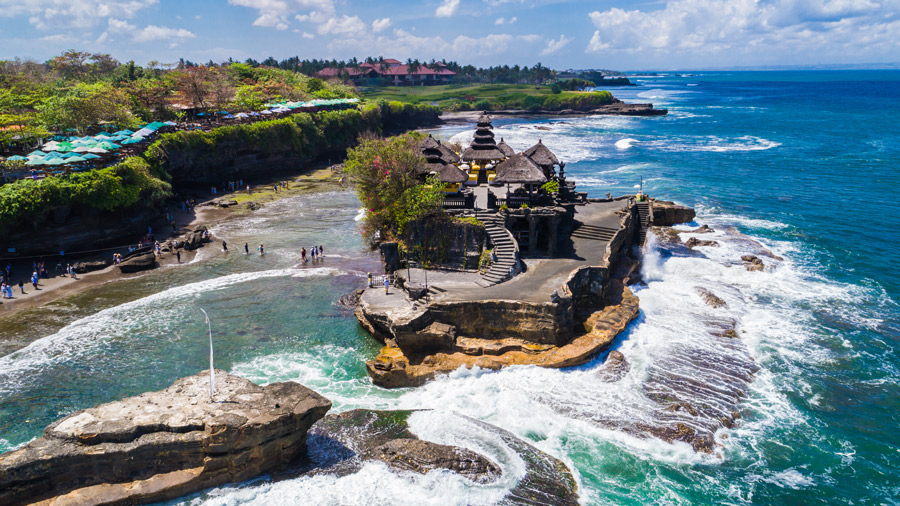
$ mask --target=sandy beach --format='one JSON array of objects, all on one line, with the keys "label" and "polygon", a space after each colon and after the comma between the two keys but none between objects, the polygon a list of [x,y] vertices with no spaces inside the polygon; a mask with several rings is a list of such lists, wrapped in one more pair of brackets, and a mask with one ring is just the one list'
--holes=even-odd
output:
[{"label": "sandy beach", "polygon": [[[186,234],[203,225],[210,226],[252,212],[250,203],[260,206],[280,199],[317,192],[339,189],[339,175],[329,169],[316,166],[299,175],[249,185],[251,189],[249,195],[246,190],[214,194],[207,192],[204,199],[196,199],[196,207],[191,211],[182,211],[180,207],[173,204],[171,214],[179,229],[174,234],[162,218],[153,224],[153,229],[166,232],[155,234],[160,243],[182,239]],[[24,295],[17,285],[13,289],[14,299],[0,299],[0,321],[20,311],[49,303],[98,285],[119,280],[140,277],[155,270],[126,274],[121,273],[116,266],[111,265],[101,270],[76,275],[75,279],[63,274],[55,275],[55,263],[48,262],[49,279],[40,279],[37,291],[27,280],[24,286]],[[13,278],[14,282],[22,275],[23,280],[31,275],[24,275],[32,269],[28,260],[12,262],[16,274]],[[158,258],[159,267],[179,265],[175,252],[162,252]],[[203,247],[208,250],[223,253],[221,241],[212,235],[210,243]],[[181,249],[181,264],[186,265],[194,259],[198,250],[190,251]],[[214,203],[221,201],[234,201],[236,205],[221,207]],[[288,182],[288,187],[275,190],[275,183]],[[77,260],[99,259],[99,256],[81,258]]]}]

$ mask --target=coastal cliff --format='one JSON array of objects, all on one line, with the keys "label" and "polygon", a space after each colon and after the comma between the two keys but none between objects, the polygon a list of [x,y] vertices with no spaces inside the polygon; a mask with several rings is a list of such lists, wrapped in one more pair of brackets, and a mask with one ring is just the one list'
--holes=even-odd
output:
[{"label": "coastal cliff", "polygon": [[34,503],[38,501],[86,504],[132,504],[162,501],[223,483],[241,481],[260,474],[280,469],[305,454],[307,430],[331,408],[331,402],[297,382],[276,383],[260,387],[243,378],[216,371],[215,403],[209,401],[209,372],[181,379],[165,390],[144,394],[77,412],[48,426],[41,437],[14,451],[0,455],[0,503],[10,505]]}]

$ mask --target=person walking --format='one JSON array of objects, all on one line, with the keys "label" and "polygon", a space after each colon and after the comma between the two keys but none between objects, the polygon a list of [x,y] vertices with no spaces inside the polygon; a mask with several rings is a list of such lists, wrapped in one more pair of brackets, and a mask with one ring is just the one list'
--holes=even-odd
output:
[{"label": "person walking", "polygon": [[19,287],[21,292],[23,295],[25,294],[24,289],[24,283],[21,279],[18,284]]},{"label": "person walking", "polygon": [[227,252],[228,250],[226,241],[223,240],[222,243],[223,251]]},{"label": "person walking", "polygon": [[35,290],[38,290],[38,275],[36,271],[34,271],[32,276],[31,279],[31,283],[32,283]]},{"label": "person walking", "polygon": [[180,265],[181,261],[181,253],[182,252],[178,251],[177,250],[176,254],[177,261]]},{"label": "person walking", "polygon": [[245,242],[244,248],[246,256],[247,255],[249,255],[249,247],[248,243]]},{"label": "person walking", "polygon": [[388,275],[385,275],[384,278],[384,284],[385,294],[388,295],[389,293],[390,280]]}]

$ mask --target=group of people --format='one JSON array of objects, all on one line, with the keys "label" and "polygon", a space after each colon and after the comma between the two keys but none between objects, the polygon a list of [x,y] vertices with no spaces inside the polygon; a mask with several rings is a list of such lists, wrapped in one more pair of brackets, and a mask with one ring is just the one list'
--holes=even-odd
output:
[{"label": "group of people", "polygon": [[314,263],[324,258],[324,247],[320,245],[321,246],[314,246],[307,252],[306,248],[301,248],[301,262],[306,263],[310,261],[310,260]]}]

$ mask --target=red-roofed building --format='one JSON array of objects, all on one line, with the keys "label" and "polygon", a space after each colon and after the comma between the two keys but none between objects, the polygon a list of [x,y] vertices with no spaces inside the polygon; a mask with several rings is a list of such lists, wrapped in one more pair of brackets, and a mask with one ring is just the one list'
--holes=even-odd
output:
[{"label": "red-roofed building", "polygon": [[342,69],[332,67],[321,70],[316,75],[321,78],[347,77],[357,85],[374,85],[386,82],[395,86],[426,85],[449,84],[452,80],[456,73],[447,68],[443,63],[438,62],[429,65],[421,64],[414,71],[410,71],[410,66],[393,59],[386,59],[382,62],[364,63],[356,67],[346,67]]}]

